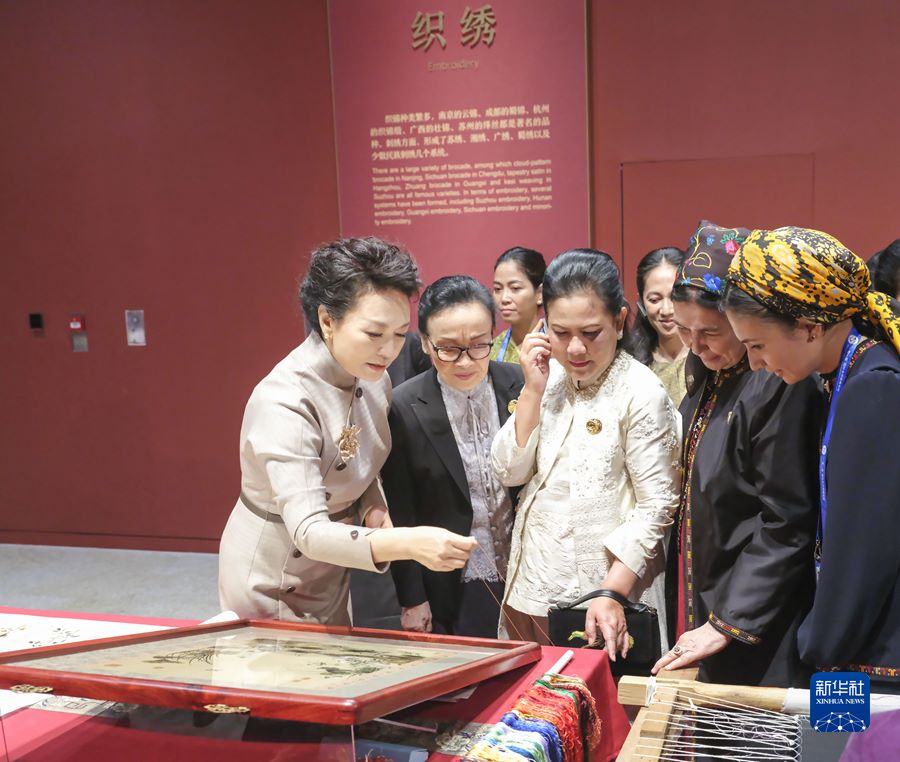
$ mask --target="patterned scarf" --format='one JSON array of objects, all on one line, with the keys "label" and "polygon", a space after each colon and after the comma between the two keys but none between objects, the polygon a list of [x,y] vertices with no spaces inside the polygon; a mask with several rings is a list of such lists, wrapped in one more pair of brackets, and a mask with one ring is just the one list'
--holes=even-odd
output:
[{"label": "patterned scarf", "polygon": [[777,313],[826,325],[831,325],[861,314],[874,326],[881,329],[895,349],[900,353],[900,317],[893,310],[889,296],[870,290],[870,275],[865,263],[833,237],[823,232],[797,227],[784,227],[772,231],[758,230],[752,232],[732,261],[727,277],[729,282],[752,296],[764,306]]},{"label": "patterned scarf", "polygon": [[704,219],[691,238],[686,249],[684,259],[676,275],[675,285],[693,286],[720,298],[724,293],[726,282],[725,278],[733,258],[748,235],[750,231],[744,228],[724,228]]}]

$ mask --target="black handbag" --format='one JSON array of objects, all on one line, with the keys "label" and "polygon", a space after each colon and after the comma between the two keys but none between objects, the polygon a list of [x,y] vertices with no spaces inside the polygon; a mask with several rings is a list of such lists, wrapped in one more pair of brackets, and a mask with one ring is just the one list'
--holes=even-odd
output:
[{"label": "black handbag", "polygon": [[[573,637],[573,633],[582,633],[585,626],[586,609],[575,607],[597,597],[610,597],[624,607],[628,633],[634,640],[625,660],[618,654],[615,662],[610,661],[610,667],[614,676],[629,675],[649,675],[652,667],[661,656],[661,647],[658,615],[655,609],[643,603],[634,603],[615,591],[600,589],[587,594],[569,604],[560,604],[548,610],[549,636],[553,645],[574,648],[587,647],[587,641],[578,635]],[[600,639],[594,647],[603,648],[603,643]]]}]

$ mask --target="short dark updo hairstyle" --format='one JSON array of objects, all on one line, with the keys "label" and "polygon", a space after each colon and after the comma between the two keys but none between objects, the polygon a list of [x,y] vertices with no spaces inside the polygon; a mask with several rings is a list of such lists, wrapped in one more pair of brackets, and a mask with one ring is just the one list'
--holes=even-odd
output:
[{"label": "short dark updo hairstyle", "polygon": [[428,335],[428,322],[431,317],[444,310],[455,306],[472,303],[482,304],[490,316],[492,331],[495,326],[495,308],[493,299],[487,288],[481,283],[470,276],[458,275],[444,276],[428,286],[420,297],[418,311],[418,327],[420,335]]},{"label": "short dark updo hairstyle", "polygon": [[495,270],[499,265],[509,262],[515,264],[525,275],[535,289],[541,286],[547,266],[543,255],[535,250],[522,247],[514,247],[505,251],[497,260],[495,264]]},{"label": "short dark updo hairstyle", "polygon": [[[550,318],[552,303],[558,299],[586,292],[595,293],[611,316],[616,317],[623,307],[628,311],[629,307],[621,281],[618,268],[610,255],[598,250],[587,248],[580,248],[567,251],[557,256],[548,267],[544,276],[543,287],[543,299],[545,311]],[[629,347],[629,331],[627,318],[623,327],[623,336],[618,342],[618,347]]]},{"label": "short dark updo hairstyle", "polygon": [[299,297],[306,321],[322,337],[318,314],[319,305],[323,306],[334,320],[341,320],[353,306],[360,295],[377,291],[396,290],[411,298],[417,294],[421,285],[418,268],[407,251],[375,237],[342,239],[320,246],[311,256],[308,270],[300,286]]}]

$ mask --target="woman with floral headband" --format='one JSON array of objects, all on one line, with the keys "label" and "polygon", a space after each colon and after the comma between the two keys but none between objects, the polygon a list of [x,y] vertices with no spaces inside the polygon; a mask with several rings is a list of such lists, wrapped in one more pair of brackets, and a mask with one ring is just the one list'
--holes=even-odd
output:
[{"label": "woman with floral headband", "polygon": [[819,516],[816,549],[817,586],[814,604],[798,633],[800,654],[812,667],[867,672],[876,692],[900,693],[900,462],[893,444],[900,415],[900,309],[888,295],[871,290],[867,265],[829,234],[788,226],[772,231],[753,231],[730,266],[724,304],[732,327],[747,349],[752,367],[770,371],[792,386],[807,383],[810,377],[821,376],[828,396],[828,406],[820,421],[816,455]]},{"label": "woman with floral headband", "polygon": [[771,373],[751,373],[745,350],[720,309],[728,266],[749,231],[741,228],[726,229],[704,221],[689,243],[673,292],[676,326],[691,351],[686,365],[688,393],[680,408],[685,423],[684,486],[669,553],[667,600],[673,610],[675,645],[654,667],[674,669],[701,662],[700,680],[737,684],[792,686],[808,681],[809,674],[796,649],[796,631],[813,598],[812,552],[815,527],[815,484],[812,469],[822,395],[813,379],[791,388]]}]

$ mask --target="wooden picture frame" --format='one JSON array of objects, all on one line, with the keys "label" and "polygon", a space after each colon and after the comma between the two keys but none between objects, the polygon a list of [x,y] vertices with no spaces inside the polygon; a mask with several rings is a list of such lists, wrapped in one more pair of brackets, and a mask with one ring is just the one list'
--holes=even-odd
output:
[{"label": "wooden picture frame", "polygon": [[225,713],[241,713],[270,718],[341,725],[362,723],[465,687],[510,670],[536,662],[540,657],[540,647],[534,643],[259,620],[241,620],[234,622],[209,624],[24,650],[0,654],[0,688]]}]

